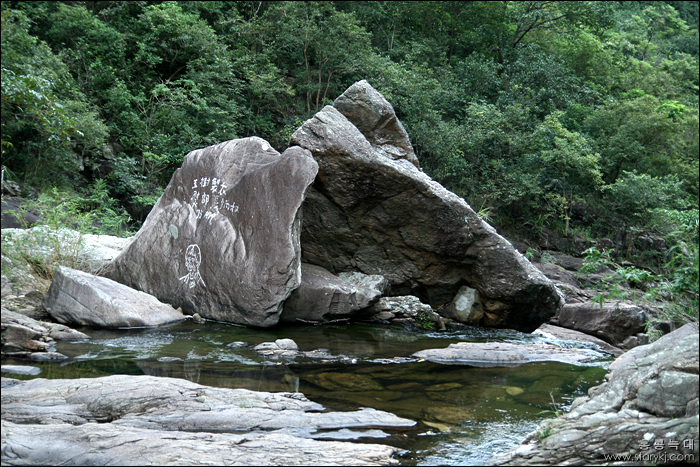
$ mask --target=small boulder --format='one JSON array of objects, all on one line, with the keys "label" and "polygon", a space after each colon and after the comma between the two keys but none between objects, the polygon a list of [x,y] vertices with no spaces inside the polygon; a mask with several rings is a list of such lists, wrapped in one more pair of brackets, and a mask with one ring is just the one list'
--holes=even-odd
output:
[{"label": "small boulder", "polygon": [[113,328],[150,327],[157,326],[182,320],[186,318],[181,312],[159,301],[151,295],[130,288],[112,280],[62,266],[56,270],[54,278],[44,301],[44,306],[50,315],[58,321],[65,324]]},{"label": "small boulder", "polygon": [[484,312],[480,297],[477,290],[467,286],[461,287],[452,301],[441,314],[446,317],[467,324],[476,324],[482,319]]},{"label": "small boulder", "polygon": [[316,323],[325,322],[356,317],[360,311],[365,309],[377,300],[381,294],[379,290],[360,286],[344,280],[321,267],[309,264],[301,264],[301,285],[290,296],[284,305],[284,310],[280,319],[284,322],[312,322]]},{"label": "small boulder", "polygon": [[647,311],[637,305],[618,301],[611,301],[601,304],[592,302],[574,303],[568,303],[563,306],[558,315],[558,325],[562,327],[572,329],[598,337],[613,345],[620,346],[628,338],[644,331],[644,325],[649,319]]},{"label": "small boulder", "polygon": [[11,311],[2,307],[1,312],[2,348],[2,356],[25,357],[34,360],[59,359],[68,358],[60,354],[52,351],[56,340],[72,340],[91,339],[88,335],[70,328],[62,324],[40,321],[16,312]]},{"label": "small boulder", "polygon": [[434,311],[430,305],[421,302],[419,298],[414,296],[401,296],[383,297],[368,310],[368,320],[374,321],[386,322],[405,325],[427,330],[434,329],[444,329],[449,321]]}]

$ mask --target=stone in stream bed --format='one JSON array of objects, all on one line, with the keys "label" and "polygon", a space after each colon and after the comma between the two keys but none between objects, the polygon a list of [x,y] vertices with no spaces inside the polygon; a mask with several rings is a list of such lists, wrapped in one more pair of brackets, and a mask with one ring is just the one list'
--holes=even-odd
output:
[{"label": "stone in stream bed", "polygon": [[115,375],[107,377],[67,380],[33,380],[4,386],[2,393],[2,465],[130,465],[137,451],[139,465],[387,465],[399,463],[392,456],[400,450],[391,446],[314,440],[321,429],[320,439],[333,438],[333,431],[343,440],[349,437],[348,429],[375,428],[356,432],[356,436],[384,436],[377,428],[407,428],[415,425],[414,421],[373,409],[364,409],[348,412],[321,412],[324,407],[297,393],[269,393],[238,389],[207,387],[186,380],[148,376]]},{"label": "stone in stream bed", "polygon": [[572,364],[582,364],[604,356],[599,353],[591,350],[575,349],[565,349],[554,345],[544,344],[483,343],[458,342],[443,349],[429,349],[416,352],[411,356],[437,363],[450,364],[464,364],[473,366],[484,367],[513,366],[527,363],[551,361]]},{"label": "stone in stream bed", "polygon": [[640,465],[645,456],[659,465],[671,464],[698,463],[698,324],[690,323],[648,345],[636,347],[617,358],[609,367],[609,371],[601,385],[590,389],[587,396],[575,398],[568,413],[553,419],[547,419],[516,448],[488,459],[485,465],[603,465],[613,458],[639,459],[636,463],[619,465]]}]

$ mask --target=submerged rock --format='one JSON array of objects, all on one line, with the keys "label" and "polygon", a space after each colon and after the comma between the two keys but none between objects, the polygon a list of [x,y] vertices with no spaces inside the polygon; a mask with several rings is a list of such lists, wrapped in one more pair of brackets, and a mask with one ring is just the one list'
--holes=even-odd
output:
[{"label": "submerged rock", "polygon": [[189,153],[128,248],[106,267],[105,275],[117,281],[150,294],[190,314],[197,312],[206,319],[265,327],[278,323],[283,303],[300,284],[300,253],[299,238],[300,208],[308,187],[317,173],[317,164],[307,151],[293,146],[280,155],[262,138],[250,137],[225,142]]},{"label": "submerged rock", "polygon": [[[383,142],[395,147],[404,146],[407,155],[406,139],[398,125],[387,125],[378,133],[376,125],[364,121],[395,121],[385,112],[386,106],[367,82],[358,82],[336,100],[335,106],[326,106],[292,135],[291,143],[308,149],[319,164],[319,173],[304,204],[304,219],[301,239],[304,261],[324,267],[333,273],[352,271],[383,275],[390,281],[393,295],[418,294],[434,307],[448,303],[462,285],[468,285],[477,290],[484,307],[484,313],[477,325],[532,331],[552,316],[562,304],[562,298],[553,284],[489,225],[482,221],[466,202],[431,179],[406,158],[390,158]],[[375,102],[379,117],[359,120],[355,111],[372,113]],[[368,96],[359,100],[356,95]]]},{"label": "submerged rock", "polygon": [[[415,422],[373,409],[363,409],[351,412],[321,412],[324,408],[298,393],[268,393],[237,389],[207,387],[185,380],[147,376],[116,375],[107,377],[71,380],[47,380],[39,379],[2,386],[2,465],[132,465],[136,451],[138,465],[386,465],[399,463],[391,457],[399,450],[385,445],[319,441],[312,438],[329,439],[336,430],[339,438],[348,438],[350,428],[412,427]],[[353,436],[386,436],[379,430],[362,430]]]}]

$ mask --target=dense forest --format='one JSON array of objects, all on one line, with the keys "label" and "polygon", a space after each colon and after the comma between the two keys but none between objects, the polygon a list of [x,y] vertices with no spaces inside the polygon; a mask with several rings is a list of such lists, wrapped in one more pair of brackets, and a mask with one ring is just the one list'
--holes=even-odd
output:
[{"label": "dense forest", "polygon": [[336,2],[172,1],[2,1],[2,161],[5,178],[56,196],[68,194],[82,201],[77,208],[100,213],[103,228],[111,232],[136,230],[189,150],[252,134],[266,139],[282,152],[292,131],[357,80],[366,79],[390,101],[407,129],[424,171],[469,202],[484,217],[507,234],[528,239],[545,229],[565,238],[616,238],[650,232],[664,237],[685,228],[697,261],[698,171],[698,2],[662,1],[468,1],[418,2],[388,1]]}]

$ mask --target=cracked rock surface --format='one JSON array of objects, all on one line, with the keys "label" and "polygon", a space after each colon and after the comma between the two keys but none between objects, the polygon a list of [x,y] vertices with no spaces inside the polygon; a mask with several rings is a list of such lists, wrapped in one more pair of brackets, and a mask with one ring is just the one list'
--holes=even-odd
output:
[{"label": "cracked rock surface", "polygon": [[[310,401],[298,393],[267,393],[242,389],[214,388],[179,379],[144,376],[115,375],[101,378],[70,380],[54,380],[36,379],[24,382],[3,378],[2,401],[2,465],[370,465],[389,465],[399,463],[392,457],[399,449],[384,445],[324,440],[368,436],[379,438],[387,436],[380,428],[406,428],[415,425],[413,421],[370,408],[349,412],[326,412],[320,404]],[[376,428],[352,434],[352,429]]]}]

